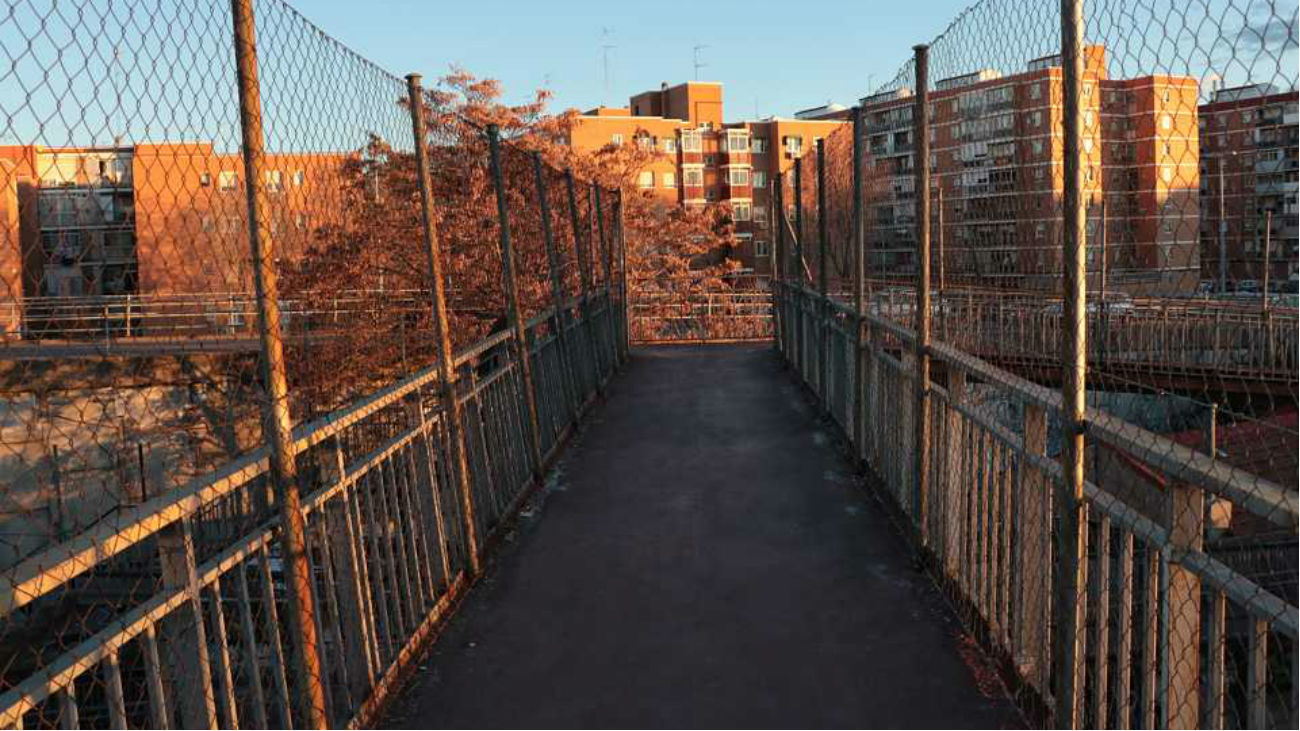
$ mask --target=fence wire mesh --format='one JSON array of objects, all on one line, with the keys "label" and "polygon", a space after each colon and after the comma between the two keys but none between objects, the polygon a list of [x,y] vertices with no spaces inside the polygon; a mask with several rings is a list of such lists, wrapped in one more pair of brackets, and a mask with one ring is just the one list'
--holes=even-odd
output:
[{"label": "fence wire mesh", "polygon": [[[1105,1],[1081,3],[1079,73],[1071,82],[1061,6],[984,0],[970,7],[855,108],[860,133],[845,146],[833,135],[799,161],[798,182],[787,181],[787,217],[796,238],[779,290],[779,345],[907,522],[973,635],[1001,660],[1004,679],[1031,718],[1060,727],[1288,727],[1296,725],[1297,366],[1296,317],[1297,14],[1293,7],[1249,0],[1196,3]],[[852,255],[856,224],[863,228],[864,302],[855,313]],[[855,181],[863,214],[852,218]],[[854,143],[863,162],[854,181]]]},{"label": "fence wire mesh", "polygon": [[344,46],[280,0],[225,2],[10,3],[0,17],[0,265],[2,401],[0,520],[0,727],[300,727],[364,723],[477,570],[481,554],[512,515],[593,395],[625,356],[622,192],[561,145],[563,129],[537,105],[503,106],[496,85],[455,71],[428,89],[389,73]]}]

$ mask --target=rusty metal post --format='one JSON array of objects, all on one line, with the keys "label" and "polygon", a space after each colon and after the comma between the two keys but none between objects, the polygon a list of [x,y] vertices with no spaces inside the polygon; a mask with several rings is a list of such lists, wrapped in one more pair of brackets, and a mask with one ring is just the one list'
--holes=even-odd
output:
[{"label": "rusty metal post", "polygon": [[775,274],[776,278],[783,283],[788,277],[788,270],[789,266],[785,232],[785,226],[786,216],[784,206],[784,172],[777,172],[775,176],[773,204],[776,216],[776,244],[778,268]]},{"label": "rusty metal post", "polygon": [[805,279],[805,271],[803,243],[804,239],[802,185],[802,158],[795,158],[794,168],[795,225],[794,230],[795,241],[796,271],[795,276],[802,286]]},{"label": "rusty metal post", "polygon": [[281,329],[281,317],[273,240],[263,220],[268,206],[264,167],[264,148],[253,0],[231,0],[243,155],[248,213],[248,230],[251,249],[259,328],[261,377],[267,394],[263,405],[264,438],[269,445],[271,474],[280,513],[280,541],[287,601],[292,666],[295,678],[297,717],[310,728],[326,728],[327,720],[321,661],[318,654],[315,611],[305,537],[305,523],[301,505]]},{"label": "rusty metal post", "polygon": [[590,186],[590,192],[593,202],[592,207],[597,223],[598,236],[601,249],[600,254],[603,268],[606,309],[606,330],[609,339],[611,360],[611,365],[618,361],[614,317],[614,311],[612,297],[612,277],[611,250],[606,234],[606,228],[602,203],[601,188],[598,184],[593,182]]},{"label": "rusty metal post", "polygon": [[852,261],[853,271],[854,335],[853,340],[854,350],[853,437],[855,466],[863,460],[865,453],[864,395],[865,365],[863,333],[865,312],[864,308],[865,252],[865,223],[863,209],[863,158],[864,108],[859,106],[854,109],[852,127],[852,190],[853,252]]},{"label": "rusty metal post", "polygon": [[798,284],[795,318],[795,358],[797,373],[804,382],[808,382],[805,358],[807,349],[806,342],[808,333],[805,308],[805,269],[803,241],[802,157],[797,157],[794,163],[794,180],[795,226],[793,231],[795,248],[795,280]]},{"label": "rusty metal post", "polygon": [[493,177],[497,206],[503,277],[507,298],[507,326],[514,331],[515,349],[519,364],[528,421],[528,435],[534,478],[541,480],[543,465],[539,418],[532,369],[531,351],[518,293],[518,287],[505,186],[500,161],[500,150],[499,127],[495,124],[488,124],[487,131],[491,172]]},{"label": "rusty metal post", "polygon": [[544,166],[539,152],[534,152],[532,156],[535,176],[535,189],[538,197],[544,243],[546,250],[554,311],[554,325],[559,352],[563,391],[576,417],[580,401],[577,397],[578,389],[573,382],[573,373],[567,335],[567,310],[564,299],[564,292],[559,263],[551,226],[551,211],[544,176]]},{"label": "rusty metal post", "polygon": [[426,255],[427,278],[430,282],[435,331],[438,344],[438,363],[440,372],[442,411],[450,441],[451,469],[465,523],[466,548],[469,559],[469,574],[476,578],[481,570],[479,553],[477,521],[468,463],[468,453],[465,438],[463,407],[457,396],[456,377],[440,245],[437,235],[427,153],[423,104],[414,101],[423,99],[420,74],[412,74],[407,77],[415,145],[415,160],[420,189],[423,244]]},{"label": "rusty metal post", "polygon": [[831,312],[829,287],[828,258],[828,231],[825,192],[825,153],[824,138],[818,138],[816,142],[817,156],[818,255],[818,277],[817,284],[821,297],[819,309],[817,364],[818,368],[818,389],[821,395],[823,410],[828,413],[833,412],[829,387],[829,340]]},{"label": "rusty metal post", "polygon": [[625,203],[622,188],[616,191],[615,205],[617,232],[616,242],[619,259],[620,286],[622,303],[621,309],[623,314],[621,325],[622,360],[626,361],[630,356],[630,300],[628,280],[628,275]]},{"label": "rusty metal post", "polygon": [[929,142],[930,124],[928,94],[928,45],[921,44],[914,47],[915,58],[916,90],[913,118],[913,137],[916,150],[914,168],[916,196],[917,224],[916,285],[914,359],[914,443],[913,508],[921,546],[928,546],[928,505],[930,453],[929,394],[930,362],[929,358],[931,315],[930,309],[931,229]]},{"label": "rusty metal post", "polygon": [[592,361],[594,386],[596,394],[603,394],[603,388],[600,376],[600,362],[596,344],[589,299],[591,285],[588,259],[579,220],[576,194],[573,174],[571,169],[566,169],[565,174],[566,190],[568,199],[571,227],[574,239],[576,262],[579,270],[581,291],[579,297],[579,307]]},{"label": "rusty metal post", "polygon": [[1062,460],[1063,482],[1059,504],[1059,570],[1053,573],[1057,583],[1054,600],[1056,636],[1054,644],[1056,665],[1055,726],[1074,729],[1082,719],[1084,664],[1086,565],[1086,518],[1083,498],[1086,402],[1086,218],[1081,159],[1082,136],[1081,93],[1083,68],[1082,49],[1082,0],[1061,0],[1064,160],[1063,242],[1064,246],[1062,293],[1064,302],[1062,404]]}]

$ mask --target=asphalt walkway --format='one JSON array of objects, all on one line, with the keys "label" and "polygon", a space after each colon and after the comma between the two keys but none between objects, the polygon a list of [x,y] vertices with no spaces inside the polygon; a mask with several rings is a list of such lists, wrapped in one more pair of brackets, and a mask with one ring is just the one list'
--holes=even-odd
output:
[{"label": "asphalt walkway", "polygon": [[592,416],[488,574],[472,592],[383,722],[393,728],[500,727],[1009,727],[1021,722],[978,661],[929,579],[912,568],[907,550],[882,511],[859,486],[814,410],[768,346],[701,346],[640,349]]}]

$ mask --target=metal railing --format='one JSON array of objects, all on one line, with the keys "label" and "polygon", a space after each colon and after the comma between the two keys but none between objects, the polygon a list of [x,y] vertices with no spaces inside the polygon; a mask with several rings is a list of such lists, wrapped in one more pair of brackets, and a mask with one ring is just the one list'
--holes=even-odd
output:
[{"label": "metal railing", "polygon": [[[1167,478],[1160,516],[1132,499],[1131,486],[1114,470],[1091,475],[1083,490],[1090,549],[1081,568],[1064,565],[1057,544],[1063,472],[1048,438],[1063,421],[1060,395],[945,343],[929,346],[932,367],[945,373],[944,383],[929,383],[928,480],[918,481],[915,474],[914,330],[877,314],[855,315],[851,309],[798,285],[777,284],[782,355],[814,393],[919,540],[940,583],[967,612],[979,636],[994,650],[1033,702],[1051,708],[1054,690],[1053,659],[1061,652],[1050,632],[1065,607],[1082,607],[1090,621],[1074,671],[1089,678],[1091,710],[1121,726],[1164,727],[1190,695],[1221,715],[1230,704],[1254,727],[1286,724],[1296,716],[1294,662],[1297,634],[1296,596],[1280,596],[1257,577],[1237,572],[1200,541],[1204,517],[1177,508],[1218,498],[1293,536],[1300,507],[1295,492],[1093,408],[1087,413],[1090,450],[1106,449]],[[1074,596],[1054,596],[1052,575],[1077,568],[1092,579]],[[862,343],[863,378],[855,377],[855,345]]]},{"label": "metal railing", "polygon": [[641,343],[758,341],[771,339],[773,335],[772,299],[770,290],[727,288],[680,292],[663,290],[644,291],[632,288],[629,299],[629,322],[633,342]]},{"label": "metal railing", "polygon": [[[64,652],[56,652],[69,637],[48,637],[49,646],[31,649],[41,665],[0,695],[0,727],[34,727],[48,724],[177,727],[296,727],[292,695],[305,679],[292,676],[285,652],[298,640],[280,618],[287,592],[278,535],[281,506],[267,492],[270,450],[264,446],[179,489],[160,495],[21,563],[0,583],[0,614],[10,623],[34,621],[84,597],[101,596],[105,582],[143,565],[161,569],[161,587],[128,593]],[[330,726],[362,725],[470,583],[466,520],[489,544],[528,494],[538,468],[529,454],[525,388],[513,332],[507,329],[459,353],[455,359],[457,403],[462,407],[471,492],[468,514],[456,491],[447,413],[439,403],[439,367],[430,366],[345,408],[293,429],[292,449],[300,468],[308,568],[315,605],[321,680]],[[549,463],[582,413],[627,354],[619,337],[622,309],[598,294],[569,300],[560,319],[552,308],[529,322],[526,330],[544,462]]]}]

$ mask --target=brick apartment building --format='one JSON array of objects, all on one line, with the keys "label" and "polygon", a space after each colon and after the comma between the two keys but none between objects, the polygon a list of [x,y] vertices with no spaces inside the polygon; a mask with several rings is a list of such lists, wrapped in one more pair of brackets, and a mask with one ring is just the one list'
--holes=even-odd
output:
[{"label": "brick apartment building", "polygon": [[[976,277],[981,283],[1040,288],[1056,287],[1061,269],[1061,201],[1063,196],[1062,75],[1058,57],[1045,57],[1012,76],[990,68],[938,81],[931,95],[931,167],[936,191],[931,200],[942,201],[942,231],[947,271]],[[1127,79],[1107,79],[1104,47],[1088,46],[1085,55],[1083,119],[1084,194],[1088,202],[1089,272],[1101,271],[1101,202],[1105,199],[1108,284],[1135,292],[1172,292],[1192,289],[1200,275],[1197,235],[1199,209],[1196,111],[1198,88],[1196,79],[1156,75]],[[871,206],[868,224],[871,269],[875,272],[901,274],[913,271],[916,223],[911,89],[902,89],[863,98],[865,144],[881,193]]]},{"label": "brick apartment building", "polygon": [[1273,212],[1269,256],[1271,282],[1279,283],[1297,274],[1297,148],[1300,143],[1296,92],[1279,93],[1271,85],[1259,84],[1217,90],[1209,102],[1199,107],[1199,129],[1202,146],[1200,172],[1202,277],[1218,282],[1222,243],[1227,262],[1227,282],[1230,289],[1238,281],[1252,279],[1263,284],[1266,212]]},{"label": "brick apartment building", "polygon": [[[165,143],[118,147],[66,147],[18,146],[0,147],[0,301],[11,303],[36,297],[142,294],[161,295],[250,291],[252,287],[242,160],[238,155],[217,153],[211,143]],[[273,154],[266,157],[270,212],[269,225],[281,256],[292,257],[304,250],[310,231],[327,217],[330,206],[321,203],[337,185],[337,173],[344,156],[328,154]],[[19,308],[6,307],[0,333],[18,333]]]},{"label": "brick apartment building", "polygon": [[776,236],[769,223],[771,184],[777,174],[790,170],[798,157],[846,121],[842,119],[808,119],[772,117],[760,120],[724,123],[722,84],[714,82],[689,82],[633,95],[624,108],[599,107],[578,116],[568,142],[577,149],[596,150],[609,145],[636,144],[660,154],[639,175],[636,186],[670,204],[701,205],[711,202],[726,202],[732,209],[737,241],[733,256],[758,276],[770,275],[770,249]]}]

